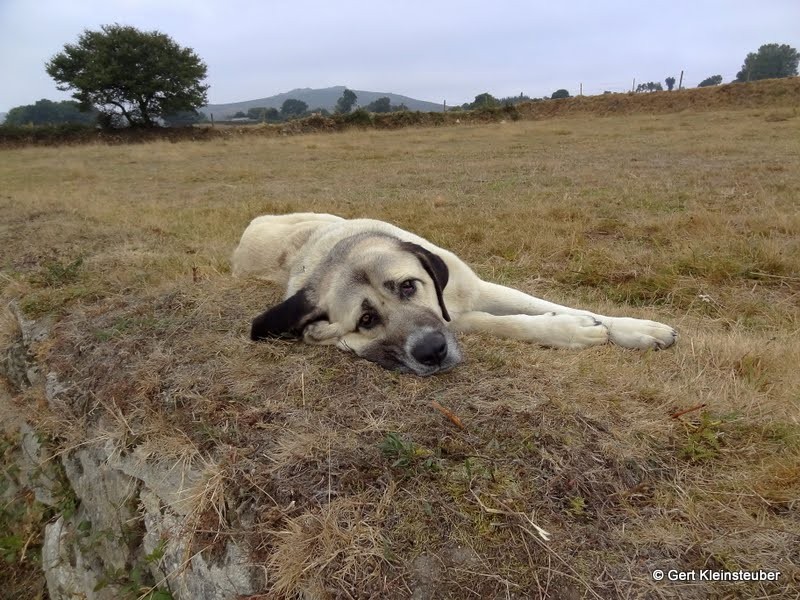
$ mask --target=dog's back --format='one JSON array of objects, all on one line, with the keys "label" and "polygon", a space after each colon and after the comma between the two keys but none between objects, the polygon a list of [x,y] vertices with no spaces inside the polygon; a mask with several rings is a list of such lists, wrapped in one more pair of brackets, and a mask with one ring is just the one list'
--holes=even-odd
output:
[{"label": "dog's back", "polygon": [[341,217],[323,213],[295,213],[284,215],[270,215],[260,216],[253,219],[244,232],[232,258],[233,276],[253,276],[283,284],[287,283],[293,259],[297,254],[297,250],[305,244],[311,235],[322,226],[344,221]]}]

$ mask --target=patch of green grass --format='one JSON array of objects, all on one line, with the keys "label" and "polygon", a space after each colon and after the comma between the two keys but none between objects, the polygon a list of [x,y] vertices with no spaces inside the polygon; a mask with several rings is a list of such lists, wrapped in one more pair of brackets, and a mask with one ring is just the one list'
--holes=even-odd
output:
[{"label": "patch of green grass", "polygon": [[80,282],[57,287],[50,287],[39,289],[33,289],[20,300],[20,308],[29,318],[36,319],[49,314],[61,315],[76,301],[95,301],[106,297],[108,291],[96,281],[85,284]]},{"label": "patch of green grass", "polygon": [[69,262],[63,262],[56,260],[50,261],[44,265],[44,271],[42,274],[42,279],[45,285],[49,287],[59,287],[76,281],[80,274],[80,270],[84,261],[84,257],[81,256]]},{"label": "patch of green grass", "polygon": [[576,496],[569,499],[569,509],[572,514],[577,517],[584,516],[586,509],[586,502],[584,498],[580,496]]},{"label": "patch of green grass", "polygon": [[96,338],[100,341],[106,341],[120,336],[129,335],[138,332],[149,331],[155,334],[162,333],[168,329],[170,325],[170,320],[162,318],[157,318],[153,316],[144,316],[130,317],[126,316],[118,319],[114,324],[107,328],[99,329],[94,332]]},{"label": "patch of green grass", "polygon": [[713,416],[708,411],[702,411],[700,423],[684,423],[686,438],[683,445],[679,450],[679,456],[693,463],[711,460],[719,456],[721,447],[722,425],[726,419]]},{"label": "patch of green grass", "polygon": [[420,446],[411,441],[404,440],[399,433],[389,431],[379,445],[379,448],[386,459],[391,461],[391,468],[409,469],[420,466],[427,470],[435,471],[439,469],[439,461],[435,453],[430,450]]}]

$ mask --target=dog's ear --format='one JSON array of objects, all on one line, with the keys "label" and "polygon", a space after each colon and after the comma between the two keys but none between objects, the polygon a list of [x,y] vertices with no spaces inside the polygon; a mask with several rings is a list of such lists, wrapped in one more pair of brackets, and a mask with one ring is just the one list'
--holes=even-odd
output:
[{"label": "dog's ear", "polygon": [[303,334],[303,329],[311,322],[327,318],[322,311],[309,300],[307,290],[303,288],[292,296],[258,316],[252,321],[251,334],[251,340],[259,340],[268,338],[283,337],[300,338]]},{"label": "dog's ear", "polygon": [[416,255],[423,267],[434,282],[438,302],[440,306],[443,318],[447,321],[451,320],[443,299],[443,291],[447,284],[449,279],[449,269],[443,260],[437,255],[429,251],[421,246],[411,242],[401,242],[401,248]]}]

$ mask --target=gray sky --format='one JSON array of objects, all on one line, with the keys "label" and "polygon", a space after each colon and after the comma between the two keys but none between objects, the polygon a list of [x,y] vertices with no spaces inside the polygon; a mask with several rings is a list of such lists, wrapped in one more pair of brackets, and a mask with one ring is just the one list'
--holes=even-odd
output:
[{"label": "gray sky", "polygon": [[585,95],[630,89],[632,81],[660,81],[685,69],[684,84],[692,87],[707,76],[720,74],[726,82],[734,78],[747,53],[765,43],[778,42],[800,47],[800,0],[677,0],[519,1],[493,0],[357,2],[342,0],[284,2],[225,0],[0,0],[0,112],[44,98],[55,100],[69,99],[69,92],[59,92],[44,70],[44,63],[68,43],[74,43],[83,30],[115,23],[164,32],[181,45],[191,47],[208,64],[209,103],[225,103],[266,97],[300,87],[318,88],[339,85],[365,90],[398,93],[424,100],[461,104],[486,91],[498,97],[514,95],[544,96],[561,87],[576,95],[582,82]]}]

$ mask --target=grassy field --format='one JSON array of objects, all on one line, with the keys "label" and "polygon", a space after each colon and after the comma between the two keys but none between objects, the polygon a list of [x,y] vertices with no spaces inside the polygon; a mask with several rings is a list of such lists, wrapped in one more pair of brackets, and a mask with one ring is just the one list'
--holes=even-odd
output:
[{"label": "grassy field", "polygon": [[[62,414],[50,415],[35,391],[15,399],[24,412],[35,403],[38,427],[66,449],[80,443],[92,425],[121,448],[143,446],[163,461],[203,464],[208,476],[196,503],[198,549],[231,535],[247,542],[254,563],[268,565],[266,597],[417,598],[796,598],[800,593],[800,140],[797,107],[649,115],[591,116],[447,127],[133,145],[13,149],[0,152],[1,290],[3,300],[17,299],[28,317],[58,316],[53,339],[39,349],[40,358],[73,387]],[[462,255],[481,276],[559,302],[608,314],[649,318],[675,325],[681,337],[673,350],[639,353],[610,346],[581,351],[559,351],[478,336],[462,337],[467,363],[445,375],[424,379],[389,372],[336,351],[288,342],[248,343],[249,319],[280,298],[282,290],[229,277],[229,256],[245,226],[256,214],[318,211],[392,221]],[[652,570],[778,570],[778,583],[655,582]],[[431,406],[436,400],[463,420],[462,431]]]}]

